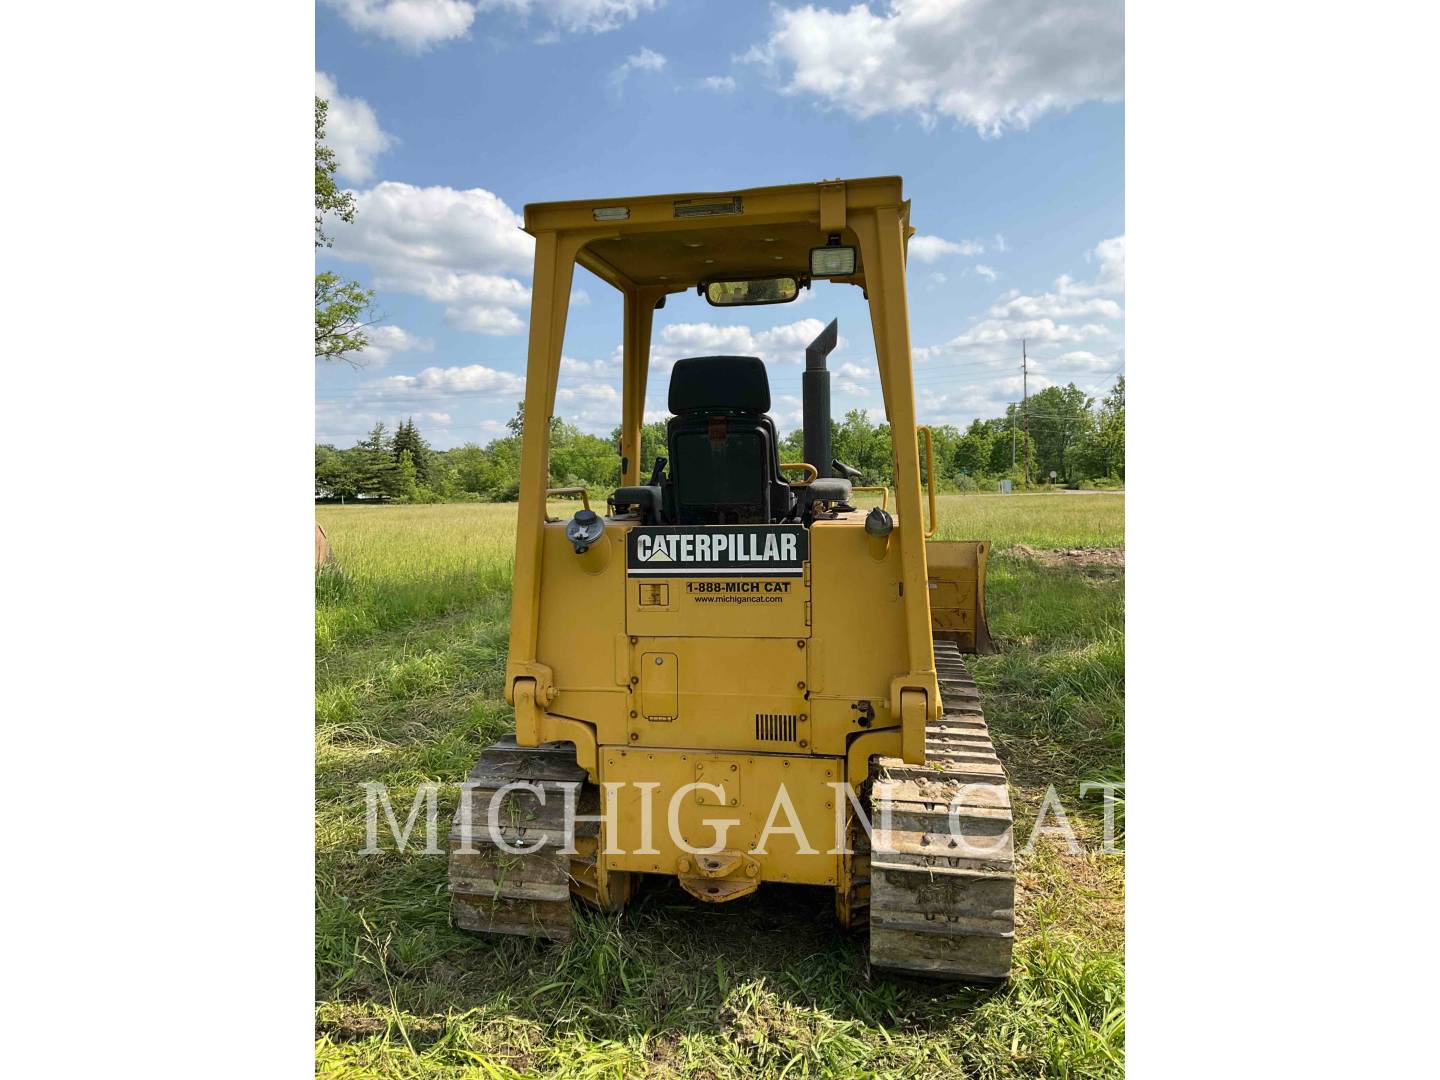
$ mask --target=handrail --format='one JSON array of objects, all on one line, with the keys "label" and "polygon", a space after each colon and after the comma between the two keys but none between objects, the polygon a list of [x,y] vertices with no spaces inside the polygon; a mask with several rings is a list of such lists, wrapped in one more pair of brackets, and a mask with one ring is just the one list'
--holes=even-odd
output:
[{"label": "handrail", "polygon": [[924,533],[924,538],[929,539],[934,536],[937,528],[937,512],[935,490],[933,455],[933,434],[929,425],[922,425],[916,427],[917,435],[921,432],[925,433],[926,456],[926,486],[930,515],[929,525]]},{"label": "handrail", "polygon": [[781,471],[788,469],[803,469],[808,470],[809,474],[804,480],[791,482],[791,486],[806,486],[818,478],[818,470],[814,465],[803,462],[796,463],[782,463],[779,467]]},{"label": "handrail", "polygon": [[578,494],[582,501],[583,508],[587,510],[591,509],[588,498],[588,492],[586,488],[577,486],[575,487],[547,488],[545,495],[546,504],[542,504],[544,520],[548,522],[558,521],[558,518],[551,518],[548,513],[548,499],[553,496],[569,495],[573,496]]},{"label": "handrail", "polygon": [[888,499],[889,489],[885,486],[856,486],[852,488],[852,494],[857,494],[869,492],[878,492],[881,497],[881,509],[888,509]]}]

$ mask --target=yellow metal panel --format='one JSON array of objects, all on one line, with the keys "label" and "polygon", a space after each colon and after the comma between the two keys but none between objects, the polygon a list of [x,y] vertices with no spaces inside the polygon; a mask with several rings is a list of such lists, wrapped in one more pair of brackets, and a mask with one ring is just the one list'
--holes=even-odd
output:
[{"label": "yellow metal panel", "polygon": [[[774,809],[782,784],[795,811],[794,818],[814,854],[802,854],[800,839],[788,833],[773,833],[767,838],[765,854],[753,853],[761,880],[835,885],[840,857],[828,853],[835,848],[835,789],[827,785],[843,780],[841,759],[764,754],[716,754],[703,751],[611,748],[601,754],[601,782],[619,784],[617,803],[618,819],[614,845],[625,853],[604,855],[609,869],[671,874],[680,873],[680,859],[695,858],[671,838],[668,823],[673,802],[679,837],[694,849],[717,846],[717,821],[724,833],[718,839],[721,850],[751,853]],[[642,834],[645,793],[636,784],[659,784],[649,792],[651,832],[648,838]],[[776,812],[775,824],[783,828],[793,823],[784,807]],[[715,783],[722,796],[693,787],[696,783]],[[647,838],[654,853],[644,850]]]},{"label": "yellow metal panel", "polygon": [[[808,636],[805,603],[810,592],[801,578],[720,577],[633,578],[627,582],[627,628],[632,635],[714,637],[763,637],[796,638]],[[653,590],[658,587],[664,590],[664,603]]]},{"label": "yellow metal panel", "polygon": [[679,663],[677,655],[670,652],[644,652],[640,658],[640,717],[646,721],[657,722],[672,722],[679,716]]},{"label": "yellow metal panel", "polygon": [[601,573],[586,573],[582,561],[564,535],[564,522],[547,523],[542,530],[544,589],[541,595],[537,637],[537,658],[552,674],[555,697],[547,707],[550,713],[582,719],[598,726],[601,741],[619,742],[624,740],[629,669],[628,638],[616,639],[616,631],[624,625],[624,528],[609,524],[603,543],[613,547]]},{"label": "yellow metal panel", "polygon": [[[804,639],[760,639],[673,637],[638,637],[633,647],[634,663],[628,737],[622,741],[633,745],[732,748],[809,752],[812,739],[804,687],[806,676]],[[648,719],[645,689],[657,654],[673,657],[678,670],[677,709],[674,720]],[[793,738],[767,738],[763,735],[788,735],[793,729]],[[756,717],[788,718],[774,723]]]},{"label": "yellow metal panel", "polygon": [[858,702],[869,702],[876,713],[870,727],[882,727],[891,721],[890,687],[893,679],[909,671],[905,639],[905,609],[901,591],[901,546],[894,535],[881,560],[874,559],[863,528],[863,515],[857,513],[840,522],[817,522],[811,529],[811,588],[814,617],[813,642],[817,647],[810,657],[809,678],[816,752],[844,754],[847,737],[863,730],[864,712],[853,707]]}]

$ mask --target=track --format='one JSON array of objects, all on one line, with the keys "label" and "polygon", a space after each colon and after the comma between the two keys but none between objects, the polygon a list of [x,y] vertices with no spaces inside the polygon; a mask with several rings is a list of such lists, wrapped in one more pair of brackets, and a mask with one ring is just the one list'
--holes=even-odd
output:
[{"label": "track", "polygon": [[874,832],[869,852],[856,847],[851,907],[859,921],[868,905],[870,928],[870,963],[875,968],[937,978],[981,982],[998,982],[1009,976],[1014,930],[1013,828],[1005,772],[991,744],[977,689],[954,643],[936,640],[935,652],[945,712],[927,727],[925,766],[910,765],[894,758],[877,758],[871,766],[871,809]]},{"label": "track", "polygon": [[[449,882],[452,921],[457,928],[565,941],[571,937],[573,918],[571,901],[572,877],[584,878],[587,860],[593,873],[595,822],[577,825],[577,848],[589,856],[562,854],[565,843],[563,828],[566,787],[580,782],[579,812],[594,815],[598,800],[569,743],[550,743],[531,748],[517,746],[513,732],[485,750],[468,776],[450,832]],[[508,793],[496,813],[500,836],[507,845],[531,847],[543,838],[546,844],[534,854],[508,853],[492,843],[487,819],[494,795],[506,785],[517,782],[535,783],[546,792],[543,807],[531,791]]]}]

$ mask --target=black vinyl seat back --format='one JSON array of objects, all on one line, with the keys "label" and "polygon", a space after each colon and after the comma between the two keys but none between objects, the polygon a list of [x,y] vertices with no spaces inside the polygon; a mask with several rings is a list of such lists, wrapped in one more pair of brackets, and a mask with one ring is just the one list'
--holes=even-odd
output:
[{"label": "black vinyl seat back", "polygon": [[769,415],[770,397],[767,372],[760,358],[740,356],[708,356],[682,359],[673,368],[669,391],[669,408],[674,415],[668,423],[669,480],[665,487],[665,517],[676,524],[765,524],[785,520],[793,510],[794,496],[780,473],[777,433]]}]

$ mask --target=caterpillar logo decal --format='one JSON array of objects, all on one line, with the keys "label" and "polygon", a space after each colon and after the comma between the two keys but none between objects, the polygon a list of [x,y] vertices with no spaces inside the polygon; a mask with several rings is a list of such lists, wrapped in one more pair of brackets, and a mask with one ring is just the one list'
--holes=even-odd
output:
[{"label": "caterpillar logo decal", "polygon": [[627,536],[627,575],[632,576],[738,576],[801,577],[808,557],[808,533],[801,525],[768,526],[636,527]]}]

